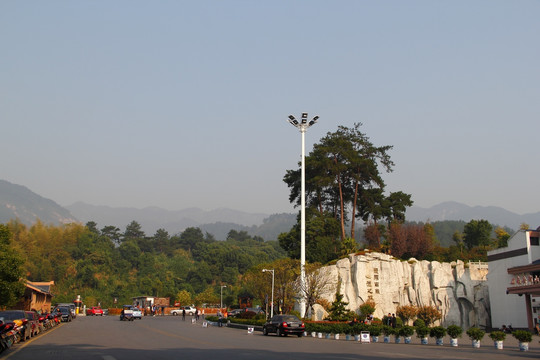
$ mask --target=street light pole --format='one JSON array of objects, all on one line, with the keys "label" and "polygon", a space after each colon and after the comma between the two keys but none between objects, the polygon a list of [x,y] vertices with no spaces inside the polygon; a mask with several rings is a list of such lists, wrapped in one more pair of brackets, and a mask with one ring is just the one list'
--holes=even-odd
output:
[{"label": "street light pole", "polygon": [[[289,122],[294,126],[300,130],[301,134],[301,256],[300,263],[301,269],[300,282],[301,292],[305,292],[305,133],[308,128],[317,122],[319,117],[315,116],[311,121],[307,122],[308,113],[302,113],[302,117],[300,122],[297,121],[293,115],[289,115]],[[305,315],[305,298],[303,295],[299,302],[300,313],[302,317]]]},{"label": "street light pole", "polygon": [[272,274],[272,283],[271,300],[271,317],[269,318],[273,318],[274,294],[274,269],[263,269],[262,272],[271,272]]},{"label": "street light pole", "polygon": [[223,288],[228,286],[224,285],[221,285],[220,294],[220,311],[222,310],[223,306]]}]

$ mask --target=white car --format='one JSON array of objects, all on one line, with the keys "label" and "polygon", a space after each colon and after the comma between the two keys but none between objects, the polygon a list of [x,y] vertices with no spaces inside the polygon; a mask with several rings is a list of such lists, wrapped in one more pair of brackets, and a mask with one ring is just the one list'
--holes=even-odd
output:
[{"label": "white car", "polygon": [[134,319],[138,319],[141,320],[142,318],[142,310],[137,307],[132,307],[132,315]]},{"label": "white car", "polygon": [[179,309],[177,309],[171,310],[171,314],[175,316],[178,316],[183,314],[183,310],[185,309],[186,314],[191,316],[195,314],[197,309],[191,306],[184,306]]}]

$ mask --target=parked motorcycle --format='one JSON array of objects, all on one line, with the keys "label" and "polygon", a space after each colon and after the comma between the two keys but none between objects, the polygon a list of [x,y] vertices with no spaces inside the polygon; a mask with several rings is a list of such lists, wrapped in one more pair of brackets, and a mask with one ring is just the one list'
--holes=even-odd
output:
[{"label": "parked motorcycle", "polygon": [[16,324],[13,322],[6,322],[0,321],[0,353],[9,348],[15,343],[17,331],[15,330]]}]

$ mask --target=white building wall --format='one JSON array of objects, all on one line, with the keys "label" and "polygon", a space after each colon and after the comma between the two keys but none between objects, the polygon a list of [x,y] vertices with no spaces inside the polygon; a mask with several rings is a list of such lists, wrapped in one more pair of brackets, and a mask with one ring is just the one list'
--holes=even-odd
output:
[{"label": "white building wall", "polygon": [[528,324],[526,310],[525,296],[521,296],[514,294],[506,294],[507,288],[511,286],[512,275],[508,274],[508,269],[513,267],[527,265],[540,256],[540,250],[538,246],[531,247],[529,241],[529,232],[521,229],[510,238],[507,247],[494,250],[488,252],[488,257],[499,254],[502,254],[521,249],[527,248],[527,253],[522,255],[496,260],[489,260],[488,284],[490,299],[492,326],[499,329],[502,325],[511,325],[515,328],[527,328]]},{"label": "white building wall", "polygon": [[525,296],[521,296],[513,294],[506,294],[507,288],[511,286],[512,275],[508,274],[507,269],[509,268],[526,264],[527,258],[526,254],[521,256],[489,262],[488,283],[490,298],[491,315],[492,325],[495,328],[499,328],[503,325],[511,325],[515,328],[524,328],[528,327],[526,312]]}]

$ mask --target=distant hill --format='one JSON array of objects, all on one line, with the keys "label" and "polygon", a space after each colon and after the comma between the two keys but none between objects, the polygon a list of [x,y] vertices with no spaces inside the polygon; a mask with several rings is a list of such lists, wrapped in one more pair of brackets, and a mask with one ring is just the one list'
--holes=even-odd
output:
[{"label": "distant hill", "polygon": [[[188,227],[199,227],[205,232],[211,233],[218,240],[225,240],[229,230],[246,231],[253,236],[260,236],[266,240],[276,240],[280,233],[289,231],[296,221],[296,214],[254,214],[226,208],[221,208],[208,211],[197,208],[190,208],[172,211],[156,207],[148,207],[140,209],[90,205],[82,202],[78,202],[66,207],[62,207],[53,201],[42,197],[23,186],[10,183],[0,179],[0,222],[4,223],[17,218],[25,224],[31,225],[38,219],[45,223],[61,224],[66,223],[95,221],[100,229],[111,224],[123,230],[132,221],[137,221],[147,235],[152,236],[159,229],[165,229],[171,235],[178,234]],[[419,222],[460,221],[468,222],[473,219],[485,219],[494,225],[505,226],[515,230],[519,229],[521,223],[527,223],[533,228],[540,226],[540,212],[529,214],[519,215],[499,207],[469,206],[460,203],[448,201],[428,208],[414,206],[406,211],[406,220]]]},{"label": "distant hill", "polygon": [[438,204],[429,208],[423,208],[414,206],[406,210],[406,219],[409,221],[419,221],[417,222],[454,220],[458,221],[461,220],[468,222],[474,219],[478,220],[483,219],[489,221],[492,225],[506,226],[515,230],[519,229],[521,223],[525,223],[529,224],[531,228],[537,228],[540,224],[540,212],[521,215],[511,212],[500,207],[490,206],[475,206],[473,207],[459,203],[450,201]]},{"label": "distant hill", "polygon": [[24,186],[13,184],[4,180],[0,180],[0,223],[6,223],[12,219],[18,219],[22,224],[31,225],[35,223],[37,219],[41,220],[44,224],[61,224],[79,222],[70,212],[53,201],[45,198],[33,192]]},{"label": "distant hill", "polygon": [[[200,227],[203,231],[213,234],[217,240],[224,240],[229,230],[247,231],[252,235],[258,235],[258,226],[263,226],[270,215],[266,214],[254,214],[231,209],[223,208],[207,211],[197,208],[190,208],[172,211],[154,207],[148,207],[140,209],[132,208],[116,208],[105,206],[97,206],[78,202],[66,208],[83,222],[93,221],[97,223],[99,228],[109,225],[113,225],[123,230],[132,221],[138,221],[147,235],[152,235],[160,228],[168,231],[171,235],[179,233],[188,227]],[[273,236],[275,231],[263,237],[267,240],[276,240],[266,236]],[[290,227],[280,232],[289,231]]]}]

